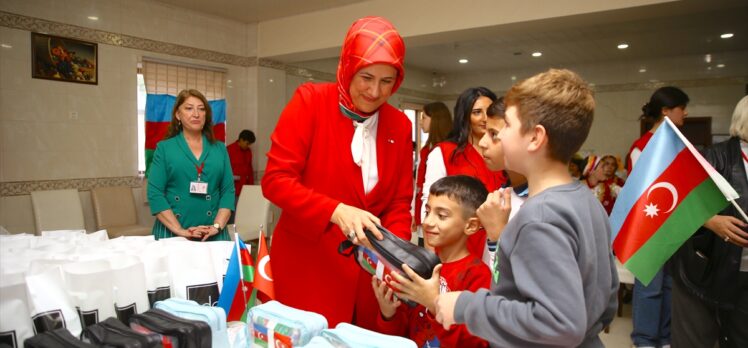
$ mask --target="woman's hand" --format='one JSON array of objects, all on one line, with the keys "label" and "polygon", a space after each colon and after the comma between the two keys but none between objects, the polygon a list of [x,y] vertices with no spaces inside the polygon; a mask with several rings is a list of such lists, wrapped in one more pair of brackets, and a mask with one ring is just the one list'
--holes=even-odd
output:
[{"label": "woman's hand", "polygon": [[386,320],[390,320],[395,314],[401,302],[394,294],[393,290],[388,287],[386,283],[381,281],[374,276],[372,276],[372,287],[379,306],[382,317]]},{"label": "woman's hand", "polygon": [[748,224],[732,216],[716,215],[705,222],[704,226],[712,231],[720,238],[726,242],[729,242],[741,247],[748,247],[748,233],[744,230]]},{"label": "woman's hand", "polygon": [[220,232],[218,229],[211,225],[202,225],[198,226],[193,226],[188,229],[191,234],[191,238],[198,238],[204,241]]},{"label": "woman's hand", "polygon": [[381,224],[379,218],[364,210],[341,203],[336,208],[332,215],[330,221],[338,226],[346,238],[350,240],[357,245],[363,245],[368,248],[372,248],[363,230],[368,229],[374,234],[376,238],[380,240],[383,238],[376,226]]},{"label": "woman's hand", "polygon": [[505,188],[489,193],[485,202],[477,209],[476,213],[482,225],[486,231],[488,239],[493,242],[497,241],[500,235],[507,223],[511,212],[511,188]]}]

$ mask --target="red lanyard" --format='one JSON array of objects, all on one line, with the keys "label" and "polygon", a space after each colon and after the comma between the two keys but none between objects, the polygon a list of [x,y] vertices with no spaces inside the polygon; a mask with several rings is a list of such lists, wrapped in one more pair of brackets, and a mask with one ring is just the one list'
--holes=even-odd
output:
[{"label": "red lanyard", "polygon": [[748,157],[744,151],[743,152],[741,148],[741,154],[743,158],[744,161],[747,162],[748,162]]},{"label": "red lanyard", "polygon": [[197,171],[198,177],[198,181],[200,181],[201,175],[203,171],[204,166],[204,162],[203,161],[200,165],[200,166],[195,165]]}]

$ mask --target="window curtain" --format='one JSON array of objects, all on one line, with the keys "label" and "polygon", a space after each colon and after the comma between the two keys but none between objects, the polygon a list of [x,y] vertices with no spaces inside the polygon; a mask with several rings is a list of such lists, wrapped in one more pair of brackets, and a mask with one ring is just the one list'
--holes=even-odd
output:
[{"label": "window curtain", "polygon": [[145,155],[146,169],[145,174],[147,178],[157,143],[163,139],[170,123],[173,109],[177,94],[184,89],[195,89],[199,91],[208,99],[212,112],[213,123],[212,127],[217,140],[225,142],[226,104],[225,98],[226,80],[226,72],[204,68],[160,62],[143,59],[142,69],[146,90],[145,123]]}]

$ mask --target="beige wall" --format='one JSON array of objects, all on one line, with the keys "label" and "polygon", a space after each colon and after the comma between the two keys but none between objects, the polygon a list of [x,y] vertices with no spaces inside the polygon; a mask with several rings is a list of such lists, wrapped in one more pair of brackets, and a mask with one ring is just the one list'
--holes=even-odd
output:
[{"label": "beige wall", "polygon": [[[137,107],[136,82],[137,64],[144,56],[226,69],[230,87],[227,91],[227,142],[235,140],[240,130],[246,128],[255,129],[257,122],[256,68],[218,63],[104,44],[98,44],[99,85],[69,83],[31,78],[30,31],[0,27],[0,42],[13,47],[0,49],[0,143],[0,182],[136,176],[137,172]],[[57,1],[53,0],[10,0],[0,2],[0,11],[79,26],[79,30],[96,29],[228,54],[251,56],[256,54],[256,25],[240,23],[142,0],[103,1],[95,0]],[[35,230],[29,195],[0,196],[0,224],[12,232],[30,232]],[[95,229],[89,191],[82,191],[81,195],[88,230]],[[153,224],[148,209],[141,199],[138,213],[143,224]],[[95,22],[86,17],[94,13],[101,19]],[[135,188],[137,198],[141,188]]]}]

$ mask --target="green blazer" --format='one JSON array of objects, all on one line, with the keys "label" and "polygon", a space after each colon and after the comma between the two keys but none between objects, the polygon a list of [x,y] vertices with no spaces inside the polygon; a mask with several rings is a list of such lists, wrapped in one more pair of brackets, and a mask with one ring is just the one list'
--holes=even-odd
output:
[{"label": "green blazer", "polygon": [[[203,151],[199,159],[196,159],[185,140],[182,132],[175,136],[159,142],[155,151],[148,178],[148,196],[151,212],[154,215],[171,208],[183,228],[201,225],[212,225],[219,208],[234,210],[235,192],[232,170],[228,154],[224,143],[217,141],[212,144],[203,135]],[[198,179],[198,167],[203,164],[201,182],[208,182],[208,194],[190,194],[189,189],[190,183]],[[157,219],[153,227],[152,232],[156,239],[176,236]],[[208,240],[231,240],[225,228],[218,234]]]}]

